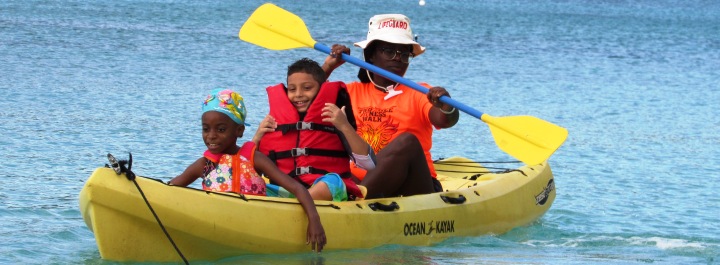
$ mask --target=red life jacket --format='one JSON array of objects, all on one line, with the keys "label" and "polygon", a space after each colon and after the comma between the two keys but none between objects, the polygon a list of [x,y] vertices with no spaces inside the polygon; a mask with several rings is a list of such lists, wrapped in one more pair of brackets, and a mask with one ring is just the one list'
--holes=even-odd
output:
[{"label": "red life jacket", "polygon": [[336,104],[339,91],[347,89],[343,82],[324,82],[306,113],[305,117],[301,122],[299,113],[288,98],[284,84],[279,84],[267,88],[270,111],[270,115],[274,117],[278,125],[275,131],[264,135],[257,149],[274,161],[280,170],[297,179],[307,187],[313,184],[316,179],[328,173],[337,173],[343,178],[349,195],[362,196],[356,184],[350,179],[349,148],[344,137],[331,123],[322,121],[321,112],[326,103]]}]

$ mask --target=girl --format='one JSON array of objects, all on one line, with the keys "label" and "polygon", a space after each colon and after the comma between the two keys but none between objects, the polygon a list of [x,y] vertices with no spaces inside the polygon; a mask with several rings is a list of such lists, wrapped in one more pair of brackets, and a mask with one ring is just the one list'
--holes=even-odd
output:
[{"label": "girl", "polygon": [[326,237],[319,216],[312,199],[306,188],[279,170],[268,157],[256,150],[254,143],[248,141],[241,147],[237,146],[237,139],[244,134],[246,112],[243,99],[239,94],[231,90],[215,89],[205,100],[202,107],[202,134],[204,142],[208,149],[203,156],[193,163],[181,174],[170,181],[170,185],[187,186],[199,178],[203,178],[202,186],[204,190],[227,192],[266,196],[265,182],[258,173],[261,173],[296,196],[308,217],[307,242],[313,250],[320,252],[326,243]]}]

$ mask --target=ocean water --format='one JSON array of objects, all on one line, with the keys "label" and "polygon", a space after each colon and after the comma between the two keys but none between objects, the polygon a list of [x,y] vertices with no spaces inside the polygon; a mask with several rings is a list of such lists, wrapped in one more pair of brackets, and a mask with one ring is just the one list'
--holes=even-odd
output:
[{"label": "ocean water", "polygon": [[[302,17],[317,42],[351,45],[365,37],[367,19],[377,13],[402,13],[411,17],[413,30],[428,52],[414,59],[405,78],[448,88],[453,98],[492,116],[531,115],[568,128],[569,140],[550,158],[558,194],[552,208],[537,222],[504,234],[452,239],[430,247],[387,246],[374,249],[288,255],[254,255],[231,258],[218,263],[286,264],[720,264],[720,107],[720,2],[711,0],[563,1],[449,1],[429,0],[422,6],[416,1],[321,1],[317,3],[278,0],[274,3]],[[205,150],[200,135],[199,108],[203,95],[216,86],[239,90],[247,100],[250,124],[258,124],[268,109],[263,88],[283,81],[287,65],[304,56],[321,61],[324,55],[311,49],[271,51],[238,40],[237,31],[261,1],[186,1],[154,0],[118,1],[29,1],[0,1],[0,180],[0,242],[0,264],[115,264],[101,259],[92,233],[86,228],[78,208],[78,193],[94,168],[104,165],[107,152],[122,158],[133,153],[135,173],[167,180],[179,173]],[[435,132],[434,158],[460,155],[481,161],[513,160],[497,148],[485,123],[464,114],[456,127]],[[332,80],[354,81],[358,68],[349,64],[333,72]],[[353,47],[355,57],[362,51]]]}]

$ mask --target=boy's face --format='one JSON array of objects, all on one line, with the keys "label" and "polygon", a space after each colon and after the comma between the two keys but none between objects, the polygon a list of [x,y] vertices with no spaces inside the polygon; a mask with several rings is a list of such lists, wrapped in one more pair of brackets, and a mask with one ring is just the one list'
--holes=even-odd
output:
[{"label": "boy's face", "polygon": [[202,116],[202,133],[203,139],[209,151],[214,154],[233,154],[235,151],[237,138],[242,136],[245,127],[236,123],[229,117],[225,114],[215,111],[207,111]]},{"label": "boy's face", "polygon": [[320,87],[319,83],[315,80],[311,74],[301,72],[297,72],[288,76],[287,81],[287,92],[288,98],[298,111],[299,112],[306,112],[312,101],[318,94]]}]

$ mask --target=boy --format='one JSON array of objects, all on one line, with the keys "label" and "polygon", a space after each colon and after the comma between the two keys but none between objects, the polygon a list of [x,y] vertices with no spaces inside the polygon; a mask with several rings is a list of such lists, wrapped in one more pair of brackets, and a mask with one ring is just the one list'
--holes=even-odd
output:
[{"label": "boy", "polygon": [[[305,185],[314,199],[340,201],[362,197],[362,193],[352,179],[349,164],[350,158],[367,169],[374,168],[373,154],[368,144],[355,133],[355,121],[344,84],[340,82],[325,82],[325,73],[318,63],[304,57],[288,67],[287,80],[287,87],[281,84],[267,88],[271,113],[261,123],[253,140],[259,146],[259,150],[273,160],[281,170]],[[274,185],[268,185],[269,192],[283,194],[282,189],[276,190]]]}]

